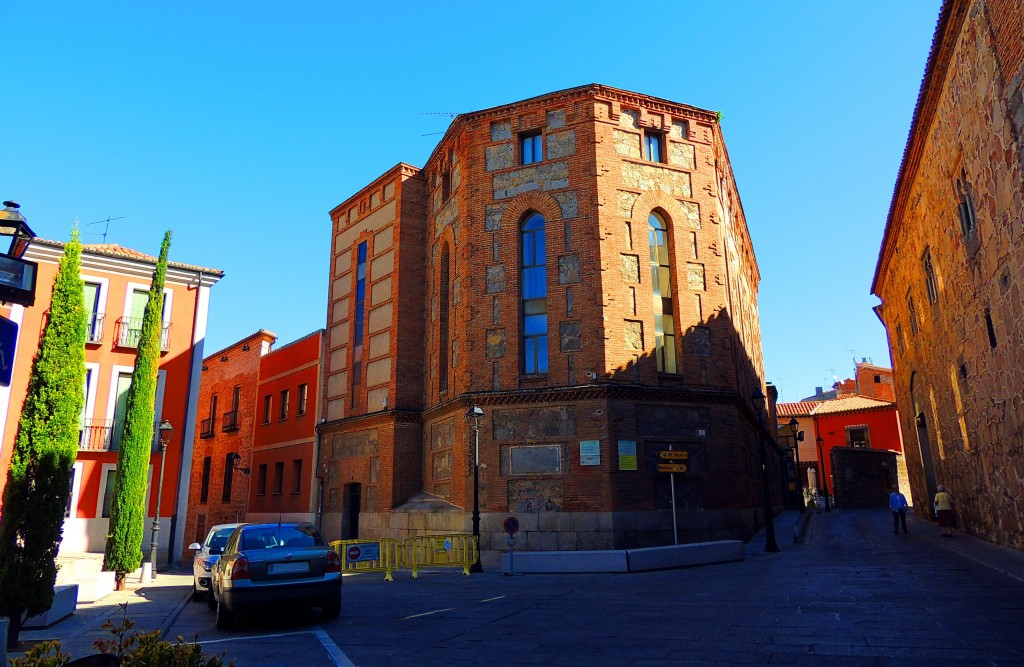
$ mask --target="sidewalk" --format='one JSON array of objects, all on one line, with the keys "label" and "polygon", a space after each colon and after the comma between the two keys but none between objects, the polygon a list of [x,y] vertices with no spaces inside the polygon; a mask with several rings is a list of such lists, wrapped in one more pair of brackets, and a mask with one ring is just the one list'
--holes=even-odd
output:
[{"label": "sidewalk", "polygon": [[[165,631],[190,600],[193,579],[191,571],[170,571],[159,573],[152,583],[142,584],[137,576],[126,579],[126,590],[114,592],[95,602],[79,604],[74,614],[47,628],[23,630],[19,637],[22,649],[26,649],[32,644],[42,640],[60,640],[63,650],[78,658],[95,652],[92,645],[95,640],[114,637],[100,627],[111,617],[115,623],[120,621],[122,612],[119,605],[128,602],[127,614],[136,624],[133,629],[145,632],[156,630]],[[24,652],[8,651],[8,658],[21,656]]]}]

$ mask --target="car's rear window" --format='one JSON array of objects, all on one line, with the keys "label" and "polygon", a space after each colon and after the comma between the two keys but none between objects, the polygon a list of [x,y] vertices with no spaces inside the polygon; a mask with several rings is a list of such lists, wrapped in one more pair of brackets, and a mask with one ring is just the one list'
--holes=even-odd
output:
[{"label": "car's rear window", "polygon": [[313,526],[294,526],[282,525],[280,526],[263,526],[244,529],[241,538],[241,548],[245,550],[264,549],[280,547],[295,547],[324,546],[324,540]]},{"label": "car's rear window", "polygon": [[234,530],[234,527],[219,530],[213,533],[208,540],[207,546],[211,548],[223,549]]}]

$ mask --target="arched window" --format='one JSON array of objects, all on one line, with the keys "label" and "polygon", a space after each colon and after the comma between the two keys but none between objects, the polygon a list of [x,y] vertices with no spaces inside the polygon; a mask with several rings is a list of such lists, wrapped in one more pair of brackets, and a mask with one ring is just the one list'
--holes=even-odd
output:
[{"label": "arched window", "polygon": [[546,302],[546,263],[545,240],[545,219],[541,214],[534,212],[526,216],[521,227],[521,261],[522,347],[522,369],[525,374],[539,374],[548,372],[548,354]]},{"label": "arched window", "polygon": [[449,359],[450,354],[449,333],[450,269],[450,254],[447,242],[442,247],[440,259],[439,297],[439,318],[438,357],[439,361],[438,376],[438,390],[442,393],[448,391]]},{"label": "arched window", "polygon": [[676,373],[673,292],[671,278],[671,263],[666,222],[658,213],[652,212],[648,220],[652,293],[655,330],[655,353],[658,371]]}]

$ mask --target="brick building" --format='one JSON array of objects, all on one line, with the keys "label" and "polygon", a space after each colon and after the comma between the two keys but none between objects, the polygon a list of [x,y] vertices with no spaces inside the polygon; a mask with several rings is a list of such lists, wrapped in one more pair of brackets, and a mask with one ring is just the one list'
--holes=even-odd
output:
[{"label": "brick building", "polygon": [[422,530],[470,530],[475,443],[466,412],[474,403],[485,411],[478,431],[483,550],[502,547],[501,522],[509,513],[519,517],[526,549],[580,549],[671,542],[670,477],[657,471],[660,450],[687,450],[689,471],[675,476],[682,540],[746,536],[762,525],[760,433],[767,436],[774,504],[781,504],[780,463],[772,425],[758,428],[750,394],[765,390],[757,305],[759,274],[717,116],[703,109],[594,84],[457,116],[422,169],[401,163],[334,208],[320,464],[325,472],[324,529],[329,535],[400,536]]},{"label": "brick building", "polygon": [[[202,543],[209,527],[217,524],[244,521],[248,510],[249,484],[246,474],[236,469],[250,461],[257,424],[257,386],[261,358],[269,353],[277,335],[265,330],[260,330],[203,359],[199,393],[199,410],[200,428],[196,434],[191,465],[189,504],[185,527],[186,545],[194,541]],[[182,552],[187,558],[192,553],[186,549]]]},{"label": "brick building", "polygon": [[319,490],[315,473],[315,431],[318,415],[323,333],[321,329],[280,348],[272,349],[277,339],[274,333],[262,329],[204,359],[200,393],[201,427],[196,439],[192,464],[190,503],[186,531],[192,541],[200,542],[212,525],[240,521],[315,520]]},{"label": "brick building", "polygon": [[[131,385],[143,313],[148,297],[157,258],[116,244],[84,244],[80,269],[89,321],[84,355],[86,360],[85,405],[81,420],[81,437],[74,468],[71,496],[63,529],[61,554],[103,553],[108,532],[110,507],[128,391]],[[157,421],[168,420],[174,428],[163,465],[156,435],[148,466],[147,517],[144,526],[143,548],[150,544],[161,464],[164,470],[163,493],[160,500],[161,528],[158,534],[158,558],[181,552],[188,493],[188,480],[199,395],[199,376],[206,330],[210,290],[225,274],[219,270],[170,261],[166,276],[155,413]],[[5,483],[31,369],[50,304],[53,283],[64,247],[61,243],[35,238],[24,257],[38,263],[38,279],[35,305],[27,308],[17,305],[4,306],[0,313],[19,324],[11,385],[0,389],[0,432],[0,493]]]},{"label": "brick building", "polygon": [[1024,87],[1024,10],[1018,0],[946,0],[942,6],[880,249],[872,290],[883,302],[876,308],[885,326],[896,373],[896,393],[906,444],[910,481],[917,498],[931,498],[939,482],[949,487],[966,531],[1006,546],[1024,550],[1024,504],[1020,492],[1024,463],[1020,453],[1024,440],[1024,395],[1021,391],[1024,362],[1024,307],[1020,281],[1024,273]]}]

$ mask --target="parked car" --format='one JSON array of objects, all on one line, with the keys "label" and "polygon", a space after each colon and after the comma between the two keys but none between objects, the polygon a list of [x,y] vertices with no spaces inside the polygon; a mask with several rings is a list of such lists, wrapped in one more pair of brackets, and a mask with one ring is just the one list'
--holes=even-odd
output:
[{"label": "parked car", "polygon": [[213,568],[211,594],[207,601],[216,611],[217,628],[230,627],[238,610],[270,605],[319,606],[326,619],[338,618],[341,608],[341,560],[312,523],[294,523],[245,524],[236,528],[228,540],[223,553]]},{"label": "parked car", "polygon": [[217,524],[211,528],[202,544],[192,543],[188,549],[195,551],[193,564],[194,578],[192,600],[197,601],[208,595],[210,587],[212,568],[219,558],[230,536],[241,523]]}]

